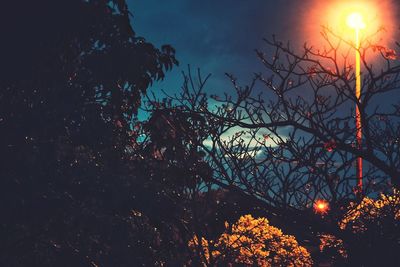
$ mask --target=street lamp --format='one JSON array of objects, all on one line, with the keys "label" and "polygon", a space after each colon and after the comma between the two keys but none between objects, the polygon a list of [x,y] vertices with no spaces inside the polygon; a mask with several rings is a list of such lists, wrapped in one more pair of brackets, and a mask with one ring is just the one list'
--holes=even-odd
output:
[{"label": "street lamp", "polygon": [[[350,14],[347,18],[347,23],[349,27],[355,30],[356,69],[355,71],[356,79],[356,89],[355,93],[357,102],[356,107],[356,114],[355,118],[356,120],[356,137],[357,147],[361,150],[362,144],[362,128],[361,115],[360,111],[359,106],[361,99],[361,67],[360,42],[361,44],[360,35],[360,31],[366,27],[365,23],[363,21],[363,16],[359,13],[355,12]],[[362,166],[363,162],[361,157],[357,158],[356,172],[358,192],[360,194],[362,194],[363,178],[363,168]]]},{"label": "street lamp", "polygon": [[315,201],[314,205],[314,209],[315,213],[317,213],[323,215],[327,214],[329,209],[329,203],[325,200],[319,199]]}]

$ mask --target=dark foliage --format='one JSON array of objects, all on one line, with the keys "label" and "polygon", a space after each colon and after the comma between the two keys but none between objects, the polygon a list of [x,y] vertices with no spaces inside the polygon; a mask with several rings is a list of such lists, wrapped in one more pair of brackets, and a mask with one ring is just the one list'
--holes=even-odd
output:
[{"label": "dark foliage", "polygon": [[[399,63],[392,48],[383,48],[392,53],[389,57],[386,53],[376,54],[378,45],[373,39],[360,49],[363,70],[362,75],[363,84],[361,98],[354,94],[355,79],[354,66],[347,64],[349,55],[341,53],[343,47],[352,52],[355,48],[352,43],[347,43],[329,29],[324,28],[322,34],[326,42],[326,47],[322,51],[306,44],[301,52],[274,38],[266,40],[267,52],[257,51],[257,55],[265,67],[264,72],[256,74],[250,84],[242,86],[233,75],[227,74],[232,83],[234,93],[214,94],[208,95],[206,88],[207,78],[203,78],[199,71],[195,77],[190,70],[184,74],[185,81],[181,93],[170,97],[166,100],[184,112],[201,116],[205,122],[208,139],[202,145],[206,161],[214,171],[209,180],[215,186],[243,196],[241,203],[251,200],[258,202],[261,210],[277,210],[282,223],[275,223],[305,241],[313,239],[314,250],[318,250],[315,240],[318,234],[339,235],[349,247],[349,262],[361,264],[392,264],[396,259],[393,252],[399,239],[397,228],[387,227],[388,231],[373,235],[362,236],[358,234],[341,232],[338,225],[350,202],[359,202],[364,195],[375,199],[380,192],[390,192],[399,185],[399,140],[400,118],[399,99],[393,95],[399,90],[400,78]],[[358,128],[354,122],[356,105],[360,110],[363,135],[362,144],[357,147],[355,137]],[[357,188],[354,167],[357,158],[363,158],[363,189]],[[313,208],[320,198],[330,204],[323,219],[314,215]],[[363,251],[369,251],[372,257],[377,257],[375,262],[363,256]],[[376,57],[373,68],[369,58],[371,54]],[[365,249],[359,249],[361,243],[365,244]]]},{"label": "dark foliage", "polygon": [[[212,108],[204,88],[206,81],[199,72],[197,81],[190,73],[185,78],[182,94],[159,101],[150,98],[147,106],[150,117],[146,123],[138,122],[136,115],[146,91],[153,81],[163,79],[166,72],[178,63],[173,48],[167,45],[158,49],[135,34],[130,23],[130,15],[125,0],[28,0],[3,2],[0,17],[0,31],[3,35],[0,44],[0,206],[0,266],[181,266],[187,263],[197,266],[202,264],[202,255],[193,255],[187,244],[194,236],[215,239],[225,228],[225,221],[234,222],[243,214],[266,217],[286,233],[294,234],[303,245],[309,245],[317,261],[322,262],[340,257],[336,248],[328,248],[323,256],[317,249],[318,233],[337,235],[343,240],[351,256],[336,261],[337,264],[373,264],[387,260],[387,265],[392,264],[398,245],[398,222],[371,223],[369,232],[362,235],[339,230],[338,222],[350,200],[355,201],[353,163],[359,155],[368,163],[365,174],[365,194],[373,195],[399,185],[399,125],[400,109],[396,99],[391,111],[369,113],[365,105],[371,99],[399,88],[399,67],[384,56],[388,68],[378,76],[370,69],[366,72],[364,102],[360,102],[354,97],[352,67],[339,68],[334,61],[338,73],[326,68],[323,63],[337,50],[318,52],[306,47],[304,56],[299,55],[275,39],[266,42],[276,51],[271,62],[262,51],[257,54],[266,67],[268,76],[256,75],[252,84],[243,87],[230,75],[236,95],[210,96],[217,105]],[[361,107],[365,133],[365,147],[354,147],[353,108],[356,104]],[[320,197],[331,203],[329,213],[321,217],[312,211],[312,205]],[[310,100],[293,94],[295,89],[309,89]],[[323,89],[327,87],[338,94],[324,96]],[[268,92],[264,95],[255,87],[261,85]],[[367,250],[369,256],[380,256],[376,261],[364,255]]]},{"label": "dark foliage", "polygon": [[33,1],[8,1],[2,4],[0,19],[2,38],[0,46],[1,69],[0,86],[0,211],[2,215],[0,226],[1,243],[0,266],[108,266],[157,265],[156,248],[159,244],[158,232],[145,216],[132,211],[135,192],[140,190],[133,178],[143,176],[143,168],[136,168],[127,156],[126,148],[132,138],[130,132],[131,123],[141,102],[141,96],[152,82],[164,78],[164,72],[177,63],[173,48],[165,46],[160,50],[136,35],[130,25],[130,15],[124,0],[107,1],[98,0]]}]

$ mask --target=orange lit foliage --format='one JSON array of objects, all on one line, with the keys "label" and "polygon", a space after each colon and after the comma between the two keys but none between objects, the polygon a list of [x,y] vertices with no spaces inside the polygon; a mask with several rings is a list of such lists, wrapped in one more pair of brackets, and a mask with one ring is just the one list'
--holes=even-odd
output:
[{"label": "orange lit foliage", "polygon": [[[281,230],[273,226],[269,225],[269,221],[265,218],[260,218],[256,219],[249,215],[244,215],[234,225],[225,224],[225,231],[216,242],[208,241],[203,238],[201,243],[203,252],[203,257],[207,262],[204,264],[238,264],[242,266],[312,266],[312,260],[308,251],[303,247],[299,245],[294,236],[288,235],[284,235]],[[196,237],[189,242],[189,247],[194,251],[199,247],[198,238]]]},{"label": "orange lit foliage", "polygon": [[349,230],[355,233],[362,233],[368,230],[369,226],[377,226],[382,225],[382,221],[389,221],[397,223],[400,223],[400,190],[394,189],[392,195],[381,194],[379,199],[375,200],[367,197],[365,197],[360,204],[351,203],[349,207],[347,212],[344,217],[339,223],[340,228],[344,230]]},{"label": "orange lit foliage", "polygon": [[341,258],[346,259],[348,256],[347,252],[345,248],[343,240],[339,239],[336,237],[330,234],[323,234],[319,236],[320,242],[319,248],[320,252],[329,255],[331,259],[336,261],[336,260]]}]

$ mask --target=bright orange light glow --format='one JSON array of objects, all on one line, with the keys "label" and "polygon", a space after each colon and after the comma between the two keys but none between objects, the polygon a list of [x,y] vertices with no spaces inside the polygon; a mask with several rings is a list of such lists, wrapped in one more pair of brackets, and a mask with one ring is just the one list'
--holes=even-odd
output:
[{"label": "bright orange light glow", "polygon": [[304,10],[304,15],[302,23],[304,30],[300,38],[317,48],[321,48],[326,44],[321,35],[321,26],[327,27],[346,41],[354,44],[355,40],[355,30],[361,30],[360,39],[361,43],[367,39],[372,43],[381,45],[387,47],[393,47],[399,34],[396,19],[396,7],[393,0],[331,0],[323,1],[313,0],[306,8],[310,10]]},{"label": "bright orange light glow", "polygon": [[364,29],[366,26],[363,20],[363,18],[361,14],[357,12],[355,12],[348,15],[347,19],[347,23],[349,27],[357,30]]},{"label": "bright orange light glow", "polygon": [[328,212],[329,208],[329,203],[325,200],[317,200],[314,204],[314,211],[317,213],[322,214],[326,214]]}]

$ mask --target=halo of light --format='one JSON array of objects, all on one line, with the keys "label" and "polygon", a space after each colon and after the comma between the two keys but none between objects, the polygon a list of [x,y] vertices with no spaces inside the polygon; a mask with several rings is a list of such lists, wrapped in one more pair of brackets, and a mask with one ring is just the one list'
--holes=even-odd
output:
[{"label": "halo of light", "polygon": [[348,15],[347,19],[347,23],[349,27],[358,30],[367,28],[366,27],[366,25],[363,20],[363,16],[359,13],[357,12],[355,12]]},{"label": "halo of light", "polygon": [[320,200],[316,200],[314,204],[314,209],[315,213],[322,214],[322,215],[327,213],[329,210],[329,202],[326,201],[326,200],[318,199]]},{"label": "halo of light", "polygon": [[342,0],[318,1],[314,0],[308,5],[301,22],[304,26],[301,38],[306,42],[315,47],[321,48],[326,44],[321,35],[322,26],[328,28],[346,41],[350,42],[354,42],[354,28],[349,27],[349,20],[356,19],[350,24],[356,23],[358,27],[363,27],[361,39],[367,39],[372,43],[379,44],[386,47],[394,47],[396,39],[399,39],[399,32],[396,21],[397,9],[392,0],[366,0],[362,1]]}]

